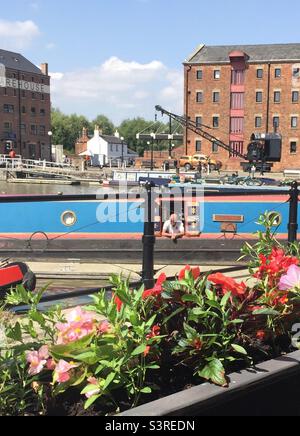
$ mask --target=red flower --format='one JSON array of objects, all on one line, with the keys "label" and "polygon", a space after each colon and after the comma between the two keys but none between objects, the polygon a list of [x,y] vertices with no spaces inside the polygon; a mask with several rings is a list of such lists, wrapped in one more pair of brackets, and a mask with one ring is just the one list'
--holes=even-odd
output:
[{"label": "red flower", "polygon": [[286,256],[284,250],[277,248],[273,248],[271,254],[267,257],[263,255],[259,255],[260,261],[260,266],[258,272],[254,276],[255,278],[262,279],[269,277],[269,285],[273,287],[275,286],[282,275],[287,273],[288,269],[293,265],[299,265],[299,260],[295,257],[290,256]]},{"label": "red flower", "polygon": [[150,334],[148,335],[147,335],[146,339],[149,340],[154,338],[158,336],[160,336],[160,327],[158,325],[154,325],[152,329]]},{"label": "red flower", "polygon": [[224,294],[231,292],[232,294],[233,295],[238,297],[243,296],[246,294],[247,287],[244,282],[240,284],[236,282],[233,278],[227,277],[221,273],[216,273],[218,274],[209,275],[208,280],[214,284],[221,287]]},{"label": "red flower", "polygon": [[200,269],[199,267],[193,268],[192,268],[188,265],[183,269],[181,270],[178,276],[179,281],[184,280],[186,276],[186,272],[192,272],[192,274],[194,278],[194,280],[196,280],[200,277],[201,273]]},{"label": "red flower", "polygon": [[116,296],[113,294],[114,303],[117,305],[117,311],[120,312],[121,312],[121,311],[123,304],[123,303],[118,296]]},{"label": "red flower", "polygon": [[153,289],[148,290],[143,293],[143,298],[144,300],[151,297],[159,297],[161,294],[163,290],[163,285],[166,281],[167,280],[166,273],[165,275],[164,273],[160,275]]},{"label": "red flower", "polygon": [[150,346],[147,346],[144,352],[144,357],[147,357],[149,355],[151,348]]},{"label": "red flower", "polygon": [[285,305],[289,302],[288,294],[287,293],[283,293],[279,291],[274,291],[270,293],[269,292],[268,296],[270,299],[270,304],[274,307],[276,307],[282,305],[284,306]]},{"label": "red flower", "polygon": [[263,330],[261,330],[257,332],[256,335],[257,339],[261,341],[265,340],[266,336],[266,332]]},{"label": "red flower", "polygon": [[203,345],[202,341],[200,339],[196,339],[195,341],[194,339],[193,345],[195,349],[200,351],[202,349]]}]

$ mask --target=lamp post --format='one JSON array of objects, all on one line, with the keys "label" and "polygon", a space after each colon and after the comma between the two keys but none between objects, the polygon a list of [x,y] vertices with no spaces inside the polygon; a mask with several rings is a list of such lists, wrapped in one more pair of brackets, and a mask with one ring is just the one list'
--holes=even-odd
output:
[{"label": "lamp post", "polygon": [[151,147],[151,171],[155,170],[154,169],[154,142],[155,134],[153,133],[151,133],[152,140]]},{"label": "lamp post", "polygon": [[124,164],[124,137],[119,138],[121,139],[122,143],[122,157],[121,161],[122,163],[122,168]]},{"label": "lamp post", "polygon": [[50,131],[48,133],[49,138],[50,150],[50,162],[52,162],[52,139],[53,133],[54,132]]}]

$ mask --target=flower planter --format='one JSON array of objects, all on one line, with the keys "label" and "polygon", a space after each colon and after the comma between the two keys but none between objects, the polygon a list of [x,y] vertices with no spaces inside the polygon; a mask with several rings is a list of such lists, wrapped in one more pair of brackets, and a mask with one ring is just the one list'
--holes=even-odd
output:
[{"label": "flower planter", "polygon": [[[120,414],[121,417],[148,416],[199,416],[207,414],[212,415],[217,415],[220,410],[224,409],[228,406],[234,416],[236,412],[230,408],[230,403],[235,402],[240,406],[244,404],[249,409],[253,408],[253,400],[249,401],[249,396],[254,393],[254,401],[258,401],[265,391],[270,400],[278,401],[282,410],[286,409],[284,415],[291,410],[288,401],[293,401],[290,397],[290,387],[298,385],[295,377],[299,377],[299,385],[300,383],[300,350],[291,354],[261,364],[254,368],[241,371],[240,373],[235,373],[230,376],[230,383],[228,388],[223,388],[207,383],[201,385],[179,393],[147,404]],[[288,395],[283,398],[279,391],[285,384],[288,385]],[[279,398],[270,398],[270,395],[275,395],[277,391]],[[275,388],[270,391],[271,386]],[[251,416],[251,410],[249,412]]]}]

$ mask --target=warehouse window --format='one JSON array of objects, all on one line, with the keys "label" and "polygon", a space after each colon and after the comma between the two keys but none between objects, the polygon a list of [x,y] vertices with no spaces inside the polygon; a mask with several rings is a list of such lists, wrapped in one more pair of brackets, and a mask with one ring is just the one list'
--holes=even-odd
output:
[{"label": "warehouse window", "polygon": [[196,97],[197,104],[198,103],[202,103],[203,101],[203,93],[204,92],[201,91],[197,92]]},{"label": "warehouse window", "polygon": [[275,91],[274,94],[274,102],[276,103],[280,103],[281,101],[281,92],[279,91]]},{"label": "warehouse window", "polygon": [[203,71],[201,70],[197,70],[197,80],[202,80],[203,78]]},{"label": "warehouse window", "polygon": [[255,128],[261,128],[262,126],[262,118],[261,116],[257,116],[256,118],[255,116]]},{"label": "warehouse window", "polygon": [[258,79],[262,79],[263,77],[263,69],[257,69],[257,77]]},{"label": "warehouse window", "polygon": [[46,127],[42,125],[40,127],[40,131],[39,132],[41,136],[45,136],[46,132]]},{"label": "warehouse window", "polygon": [[31,125],[31,129],[30,130],[32,135],[37,135],[38,133],[38,129],[37,125]]},{"label": "warehouse window", "polygon": [[279,128],[280,124],[280,117],[278,116],[274,116],[273,119],[273,127],[275,128]]},{"label": "warehouse window", "polygon": [[196,152],[201,152],[202,150],[202,141],[200,140],[196,140],[196,145],[195,149],[196,147]]},{"label": "warehouse window", "polygon": [[258,103],[262,103],[263,99],[263,93],[262,91],[258,91],[257,93],[256,91],[256,102]]},{"label": "warehouse window", "polygon": [[296,116],[292,116],[291,119],[291,128],[297,128],[298,126],[298,117]]},{"label": "warehouse window", "polygon": [[293,91],[292,94],[292,102],[294,103],[298,103],[299,101],[299,91]]},{"label": "warehouse window", "polygon": [[219,128],[219,118],[218,116],[214,116],[213,119],[213,128]]},{"label": "warehouse window", "polygon": [[215,80],[219,80],[221,77],[221,71],[219,70],[214,70],[214,78]]},{"label": "warehouse window", "polygon": [[217,92],[213,92],[213,102],[215,103],[219,103],[220,101],[220,92],[216,91]]},{"label": "warehouse window", "polygon": [[231,109],[243,109],[244,107],[244,93],[232,93],[231,96]]},{"label": "warehouse window", "polygon": [[244,132],[244,118],[240,117],[232,117],[230,121],[230,132],[233,133],[240,134]]},{"label": "warehouse window", "polygon": [[5,122],[4,125],[4,133],[11,133],[12,131],[12,123],[8,122]]},{"label": "warehouse window", "polygon": [[14,113],[14,105],[6,104],[4,104],[3,109],[4,112],[7,113]]},{"label": "warehouse window", "polygon": [[291,141],[290,144],[290,153],[293,154],[297,153],[297,142],[295,141]]},{"label": "warehouse window", "polygon": [[22,134],[26,134],[26,124],[22,123],[20,124],[21,132]]},{"label": "warehouse window", "polygon": [[212,153],[218,153],[219,150],[218,143],[214,141],[212,144]]},{"label": "warehouse window", "polygon": [[245,80],[245,71],[243,70],[232,70],[231,81],[232,85],[243,85]]},{"label": "warehouse window", "polygon": [[280,68],[276,68],[275,71],[275,78],[281,78],[281,73],[282,75],[281,70]]},{"label": "warehouse window", "polygon": [[229,154],[229,155],[231,158],[234,157],[238,157],[238,154],[244,154],[244,142],[240,141],[234,141],[230,142],[230,144],[231,150]]},{"label": "warehouse window", "polygon": [[293,77],[295,78],[299,78],[300,76],[300,68],[293,68]]},{"label": "warehouse window", "polygon": [[202,124],[202,116],[197,116],[195,121],[196,123],[196,127],[200,127]]}]

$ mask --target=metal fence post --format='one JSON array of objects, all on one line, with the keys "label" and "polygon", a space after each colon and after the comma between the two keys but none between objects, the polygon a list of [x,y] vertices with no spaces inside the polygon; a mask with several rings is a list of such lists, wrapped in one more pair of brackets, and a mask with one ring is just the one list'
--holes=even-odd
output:
[{"label": "metal fence post", "polygon": [[299,186],[297,181],[295,181],[292,185],[290,192],[290,209],[289,214],[288,235],[288,241],[291,245],[297,241],[298,225],[298,212],[299,190]]},{"label": "metal fence post", "polygon": [[152,190],[153,184],[149,182],[145,186],[147,195],[146,206],[147,207],[146,211],[144,227],[143,244],[143,266],[142,277],[144,285],[146,290],[153,288],[154,284],[154,257],[155,235],[155,226],[154,221],[152,215],[152,210],[154,206],[152,196]]}]

